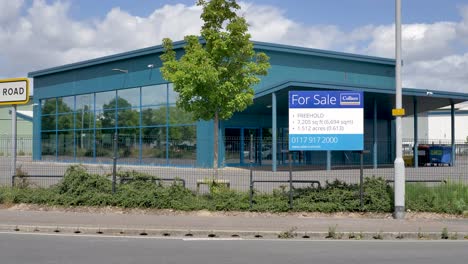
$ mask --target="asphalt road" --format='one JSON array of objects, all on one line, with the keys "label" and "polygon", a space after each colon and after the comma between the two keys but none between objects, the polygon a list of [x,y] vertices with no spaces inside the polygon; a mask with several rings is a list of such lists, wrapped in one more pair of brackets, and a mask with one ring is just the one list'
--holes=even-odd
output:
[{"label": "asphalt road", "polygon": [[17,264],[66,263],[98,263],[102,264],[113,263],[180,263],[202,264],[215,263],[253,263],[257,264],[284,263],[344,263],[348,264],[357,263],[368,264],[383,263],[408,263],[417,264],[442,263],[446,264],[457,263],[466,263],[468,241],[324,241],[270,240],[191,240],[124,237],[99,237],[95,236],[22,234],[0,233],[0,263]]}]

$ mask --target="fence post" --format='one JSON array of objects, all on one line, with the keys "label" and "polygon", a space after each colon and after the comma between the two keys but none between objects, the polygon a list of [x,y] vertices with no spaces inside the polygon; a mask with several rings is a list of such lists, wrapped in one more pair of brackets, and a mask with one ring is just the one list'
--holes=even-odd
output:
[{"label": "fence post", "polygon": [[363,209],[363,165],[364,167],[363,157],[364,151],[360,151],[360,204],[361,212]]},{"label": "fence post", "polygon": [[115,194],[116,190],[116,174],[117,156],[117,142],[118,144],[117,136],[117,132],[115,132],[114,137],[114,144],[113,159],[113,163],[112,180],[112,193]]},{"label": "fence post", "polygon": [[293,199],[292,186],[293,188],[292,179],[292,163],[291,152],[288,153],[289,167],[289,186],[290,184],[289,193],[289,208],[292,209],[293,207]]},{"label": "fence post", "polygon": [[12,139],[11,152],[12,158],[11,163],[12,161],[11,167],[12,171],[12,175],[16,175],[17,152],[17,113],[16,115],[17,110],[17,106],[14,104],[12,105],[11,116],[11,121],[12,135]]},{"label": "fence post", "polygon": [[250,200],[250,209],[252,209],[253,205],[253,191],[254,193],[253,186],[253,173],[252,162],[250,162],[250,198],[249,196]]},{"label": "fence post", "polygon": [[250,209],[252,209],[253,205],[253,168],[253,161],[252,157],[253,147],[253,134],[251,134],[250,137],[250,149],[249,154],[250,172]]}]

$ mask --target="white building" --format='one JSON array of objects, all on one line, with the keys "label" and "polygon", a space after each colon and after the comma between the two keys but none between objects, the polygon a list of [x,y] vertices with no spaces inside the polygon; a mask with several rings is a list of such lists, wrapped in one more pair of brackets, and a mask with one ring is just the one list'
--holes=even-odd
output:
[{"label": "white building", "polygon": [[[418,138],[420,143],[450,144],[451,140],[451,111],[450,106],[433,111],[418,114]],[[468,102],[455,105],[455,140],[457,144],[468,142]],[[403,138],[408,142],[413,140],[414,136],[414,116],[408,116],[403,119]]]}]

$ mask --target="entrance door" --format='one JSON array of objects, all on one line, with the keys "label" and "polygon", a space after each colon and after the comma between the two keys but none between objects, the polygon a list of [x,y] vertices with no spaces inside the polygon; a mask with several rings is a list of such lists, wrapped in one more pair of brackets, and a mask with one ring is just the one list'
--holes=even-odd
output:
[{"label": "entrance door", "polygon": [[251,161],[256,164],[260,164],[261,159],[259,151],[261,144],[261,130],[258,128],[225,128],[225,164],[230,165],[238,166],[239,165],[248,165]]}]

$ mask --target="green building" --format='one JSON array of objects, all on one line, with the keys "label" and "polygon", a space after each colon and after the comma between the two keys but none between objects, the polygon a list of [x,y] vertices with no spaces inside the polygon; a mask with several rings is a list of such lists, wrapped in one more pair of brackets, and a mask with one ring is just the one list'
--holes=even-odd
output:
[{"label": "green building", "polygon": [[[24,105],[17,105],[17,154],[21,156],[26,155],[32,155],[33,127],[33,102],[32,97],[28,104]],[[10,155],[11,150],[12,126],[11,115],[12,106],[0,106],[0,156]]]}]

